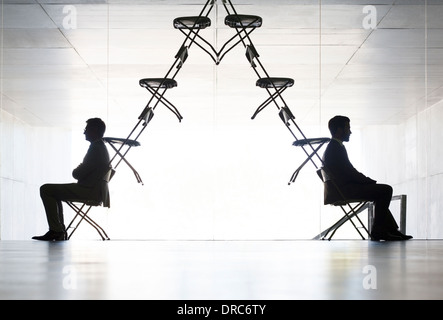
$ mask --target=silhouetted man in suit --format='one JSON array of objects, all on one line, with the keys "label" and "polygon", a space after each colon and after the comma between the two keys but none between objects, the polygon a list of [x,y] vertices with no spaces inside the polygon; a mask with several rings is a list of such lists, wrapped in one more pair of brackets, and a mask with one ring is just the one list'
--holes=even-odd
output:
[{"label": "silhouetted man in suit", "polygon": [[32,237],[36,240],[53,241],[66,240],[66,233],[63,215],[63,206],[62,201],[84,201],[91,200],[98,201],[102,200],[104,206],[109,207],[109,193],[107,183],[103,178],[109,169],[110,161],[108,151],[102,138],[106,129],[105,123],[100,118],[93,118],[86,121],[87,125],[84,131],[85,139],[90,142],[89,148],[81,164],[73,170],[72,175],[77,181],[77,183],[60,184],[46,184],[40,187],[40,193],[41,197],[46,213],[49,229],[45,235]]},{"label": "silhouetted man in suit", "polygon": [[[350,118],[342,116],[336,116],[329,121],[328,125],[332,138],[327,147],[324,153],[323,158],[324,165],[328,170],[335,182],[335,186],[331,181],[326,182],[324,200],[327,205],[343,199],[342,194],[347,199],[360,199],[374,202],[375,206],[375,215],[371,232],[371,239],[376,241],[383,240],[389,241],[400,240],[407,240],[412,238],[412,236],[404,235],[398,230],[398,226],[389,209],[393,191],[391,186],[384,184],[379,184],[374,180],[357,171],[350,162],[343,142],[348,142],[351,134],[350,125]],[[342,195],[336,190],[338,186]]]}]

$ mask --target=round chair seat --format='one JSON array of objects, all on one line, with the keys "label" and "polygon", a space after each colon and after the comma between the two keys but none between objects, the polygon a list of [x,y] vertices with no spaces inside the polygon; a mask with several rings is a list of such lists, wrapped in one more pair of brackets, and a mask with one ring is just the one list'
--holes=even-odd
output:
[{"label": "round chair seat", "polygon": [[289,78],[262,78],[258,80],[257,79],[256,85],[262,88],[271,88],[278,87],[276,88],[287,87],[291,87],[293,86],[295,82],[293,79]]},{"label": "round chair seat", "polygon": [[146,79],[141,79],[139,82],[140,86],[144,87],[145,88],[149,87],[150,88],[162,88],[169,89],[177,86],[177,82],[175,80],[167,78],[144,78]]},{"label": "round chair seat", "polygon": [[345,199],[347,200],[342,200],[336,201],[330,204],[330,205],[335,206],[344,206],[349,204],[358,203],[367,202],[367,200],[361,199]]},{"label": "round chair seat", "polygon": [[233,28],[254,28],[261,27],[262,23],[262,18],[258,16],[250,15],[240,15],[232,14],[234,15],[229,15],[225,17],[225,25],[226,25]]},{"label": "round chair seat", "polygon": [[312,145],[313,144],[320,144],[325,143],[330,141],[330,138],[309,138],[307,139],[301,139],[294,142],[293,143],[294,146],[304,146],[308,144]]},{"label": "round chair seat", "polygon": [[97,207],[102,205],[102,201],[100,200],[88,200],[84,202],[86,205],[93,206]]},{"label": "round chair seat", "polygon": [[141,146],[140,145],[139,141],[127,139],[123,138],[105,137],[103,139],[104,141],[110,143],[123,144],[133,147]]},{"label": "round chair seat", "polygon": [[210,26],[211,26],[211,21],[208,17],[200,16],[191,16],[189,17],[181,17],[174,19],[173,24],[175,29],[204,29]]}]

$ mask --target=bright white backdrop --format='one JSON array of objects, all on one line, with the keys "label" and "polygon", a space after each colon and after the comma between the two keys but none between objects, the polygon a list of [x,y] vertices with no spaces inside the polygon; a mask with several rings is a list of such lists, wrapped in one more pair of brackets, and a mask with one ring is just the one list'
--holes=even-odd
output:
[{"label": "bright white backdrop", "polygon": [[[251,35],[263,62],[272,76],[294,77],[296,85],[284,94],[304,133],[310,137],[327,135],[326,122],[335,113],[351,116],[354,135],[349,147],[354,164],[378,180],[393,184],[397,193],[408,193],[408,218],[412,233],[420,237],[442,237],[441,221],[441,170],[438,165],[442,90],[443,58],[442,7],[439,2],[406,1],[350,2],[346,0],[326,0],[315,2],[278,0],[234,2],[238,11],[263,16],[264,26]],[[245,59],[243,47],[235,48],[218,67],[197,47],[192,47],[188,60],[178,76],[178,87],[168,91],[167,96],[178,107],[184,118],[182,124],[162,105],[140,140],[142,147],[131,150],[128,157],[143,177],[145,185],[140,187],[123,163],[111,184],[112,208],[101,218],[112,238],[175,239],[311,239],[334,219],[336,211],[321,205],[322,187],[311,164],[307,164],[295,185],[287,186],[291,174],[304,158],[303,153],[291,146],[293,139],[278,118],[276,107],[269,106],[254,120],[250,119],[256,107],[268,96],[255,85],[256,77]],[[70,181],[70,172],[81,160],[87,148],[82,132],[86,118],[100,116],[108,123],[108,136],[125,137],[135,124],[150,95],[137,84],[142,77],[162,77],[170,66],[184,36],[171,27],[174,17],[198,14],[204,1],[115,0],[104,3],[82,1],[29,1],[2,1],[1,94],[1,239],[28,239],[45,228],[45,218],[38,194],[41,183]],[[224,12],[220,5],[211,15],[213,26],[204,33],[208,40],[219,45],[232,33],[223,23]],[[76,26],[66,28],[66,5],[77,13]],[[366,28],[368,13],[365,9],[374,9],[376,27]]]}]

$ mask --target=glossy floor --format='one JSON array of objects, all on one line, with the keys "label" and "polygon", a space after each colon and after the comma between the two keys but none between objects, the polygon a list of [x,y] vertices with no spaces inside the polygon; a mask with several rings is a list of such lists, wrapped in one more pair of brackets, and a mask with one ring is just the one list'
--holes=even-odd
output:
[{"label": "glossy floor", "polygon": [[345,241],[213,241],[73,241],[53,243],[33,241],[0,241],[0,299],[102,299],[227,300],[246,299],[250,300],[273,299],[295,300],[302,299],[443,299],[443,241],[412,240],[405,242],[382,243],[355,240]]}]

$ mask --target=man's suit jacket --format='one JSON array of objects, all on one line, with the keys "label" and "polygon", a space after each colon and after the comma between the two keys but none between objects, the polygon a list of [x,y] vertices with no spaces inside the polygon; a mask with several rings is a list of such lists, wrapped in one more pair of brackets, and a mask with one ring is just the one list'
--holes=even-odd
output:
[{"label": "man's suit jacket", "polygon": [[73,170],[72,175],[77,180],[79,185],[91,188],[92,191],[91,200],[97,200],[92,198],[96,198],[102,200],[103,206],[108,207],[110,206],[108,183],[104,179],[104,177],[110,168],[110,159],[108,151],[103,140],[99,139],[90,143],[88,150],[81,164]]},{"label": "man's suit jacket", "polygon": [[[342,191],[350,186],[356,187],[363,184],[372,184],[377,182],[375,181],[356,170],[349,160],[347,152],[344,146],[338,141],[334,139],[331,139],[323,155],[323,163],[329,172],[337,187]],[[324,204],[330,204],[344,199],[340,195],[331,181],[325,182],[324,199]]]}]

